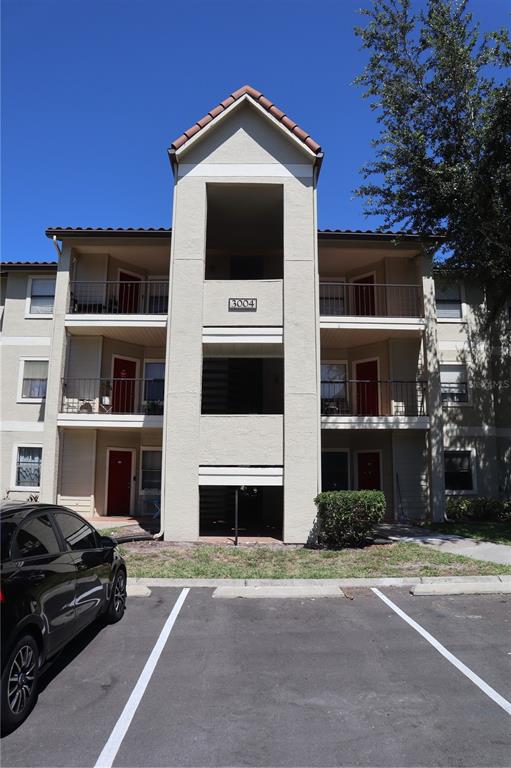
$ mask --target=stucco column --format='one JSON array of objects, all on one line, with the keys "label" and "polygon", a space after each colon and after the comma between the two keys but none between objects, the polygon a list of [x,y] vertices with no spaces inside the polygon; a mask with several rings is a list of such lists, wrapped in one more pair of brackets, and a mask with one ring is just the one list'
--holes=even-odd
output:
[{"label": "stucco column", "polygon": [[175,188],[175,196],[170,275],[170,288],[166,360],[166,391],[163,438],[164,442],[164,491],[163,495],[164,535],[167,540],[195,540],[199,534],[199,489],[198,485],[202,362],[202,323],[204,268],[206,228],[206,185],[204,180],[193,178],[180,179]]},{"label": "stucco column", "polygon": [[284,541],[288,543],[305,543],[311,531],[316,513],[314,500],[319,488],[319,461],[320,447],[318,381],[318,342],[317,325],[319,316],[317,294],[317,235],[315,229],[315,198],[312,181],[293,179],[284,186],[284,407]]},{"label": "stucco column", "polygon": [[61,381],[65,372],[66,350],[67,342],[65,324],[65,315],[68,308],[69,282],[69,275],[71,259],[71,245],[63,246],[63,251],[58,263],[53,314],[53,323],[48,370],[47,390],[45,404],[45,409],[40,494],[40,501],[48,503],[56,503],[59,484],[59,462],[61,438],[57,424],[57,417],[60,409],[61,387]]},{"label": "stucco column", "polygon": [[444,520],[445,498],[444,452],[443,419],[439,359],[438,355],[437,324],[434,281],[432,271],[432,263],[422,258],[421,274],[424,303],[425,328],[423,334],[423,348],[425,368],[427,377],[427,397],[430,426],[428,437],[428,450],[430,490],[430,514],[433,522],[440,522]]}]

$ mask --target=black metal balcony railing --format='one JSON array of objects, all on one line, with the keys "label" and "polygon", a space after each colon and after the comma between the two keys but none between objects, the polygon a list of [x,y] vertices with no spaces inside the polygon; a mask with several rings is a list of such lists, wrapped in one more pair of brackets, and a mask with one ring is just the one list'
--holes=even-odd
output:
[{"label": "black metal balcony railing", "polygon": [[426,381],[376,381],[349,380],[345,381],[321,381],[321,415],[328,416],[427,416],[426,388]]},{"label": "black metal balcony railing", "polygon": [[168,302],[169,282],[156,280],[140,281],[72,281],[70,285],[69,312],[75,314],[166,314],[168,310]]},{"label": "black metal balcony railing", "polygon": [[324,316],[405,317],[422,317],[424,313],[421,300],[422,294],[419,285],[376,284],[333,282],[320,282],[320,315]]},{"label": "black metal balcony railing", "polygon": [[62,393],[61,412],[79,414],[135,414],[158,415],[163,414],[164,400],[164,379],[118,378],[86,379],[82,378],[67,378],[62,381]]}]

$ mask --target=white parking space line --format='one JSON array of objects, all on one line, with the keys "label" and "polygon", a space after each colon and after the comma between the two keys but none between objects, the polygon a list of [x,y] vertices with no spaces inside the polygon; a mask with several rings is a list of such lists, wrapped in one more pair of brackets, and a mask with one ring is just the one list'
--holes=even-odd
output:
[{"label": "white parking space line", "polygon": [[120,747],[152,676],[165,645],[183,604],[190,589],[185,587],[181,592],[167,620],[130,696],[110,736],[96,762],[95,768],[111,768]]},{"label": "white parking space line", "polygon": [[410,617],[377,588],[371,588],[372,592],[376,595],[400,617],[429,643],[445,658],[464,675],[509,715],[511,715],[511,702],[507,700],[483,680],[448,650],[428,632],[420,625]]}]

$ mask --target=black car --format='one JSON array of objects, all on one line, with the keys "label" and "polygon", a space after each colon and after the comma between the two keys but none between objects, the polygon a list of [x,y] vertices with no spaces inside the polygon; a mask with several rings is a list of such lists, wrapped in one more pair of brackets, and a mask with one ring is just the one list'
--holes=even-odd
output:
[{"label": "black car", "polygon": [[44,663],[63,648],[82,629],[98,618],[110,623],[118,622],[124,614],[126,599],[126,566],[113,538],[101,535],[81,517],[65,507],[32,503],[4,503],[0,506],[1,560],[0,602],[1,606],[1,652],[2,674],[1,709],[2,732],[10,732],[25,719],[36,701],[38,675]]}]

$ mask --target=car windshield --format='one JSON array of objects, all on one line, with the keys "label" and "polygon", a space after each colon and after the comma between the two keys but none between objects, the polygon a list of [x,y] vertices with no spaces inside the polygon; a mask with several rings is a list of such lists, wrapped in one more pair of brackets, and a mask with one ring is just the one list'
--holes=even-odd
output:
[{"label": "car windshield", "polygon": [[0,522],[0,527],[1,561],[3,562],[9,559],[10,555],[10,549],[13,535],[17,527],[17,523],[15,521],[7,519]]}]

